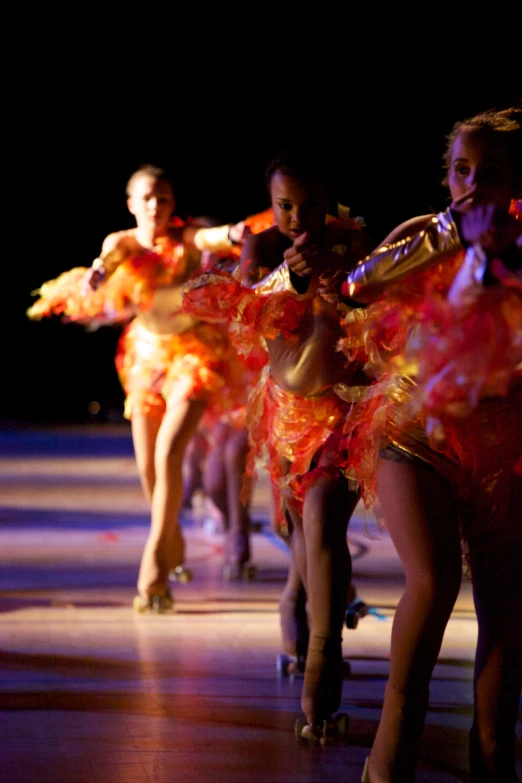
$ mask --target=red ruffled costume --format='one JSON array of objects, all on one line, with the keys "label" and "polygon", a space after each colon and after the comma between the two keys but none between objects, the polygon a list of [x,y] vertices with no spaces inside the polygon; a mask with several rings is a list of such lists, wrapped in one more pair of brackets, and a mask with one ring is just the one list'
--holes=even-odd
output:
[{"label": "red ruffled costume", "polygon": [[[369,389],[365,400],[351,410],[345,426],[350,463],[363,487],[363,499],[368,507],[376,500],[375,474],[380,450],[389,444],[401,453],[424,460],[447,479],[454,493],[460,514],[463,536],[466,541],[478,540],[485,546],[494,546],[496,533],[517,519],[522,507],[522,478],[517,475],[522,462],[522,372],[522,283],[499,263],[493,262],[492,270],[497,279],[497,285],[477,288],[476,295],[457,303],[448,299],[448,293],[464,261],[465,253],[461,251],[443,263],[411,276],[399,289],[390,288],[381,301],[365,310],[348,312],[345,321],[350,337],[340,343],[347,356],[352,360],[359,350],[351,346],[352,340],[364,342],[376,381]],[[509,534],[522,538],[522,524]]]},{"label": "red ruffled costume", "polygon": [[[250,450],[247,471],[249,477],[255,477],[256,460],[262,463],[271,476],[275,494],[277,522],[285,526],[284,505],[289,502],[301,513],[306,489],[321,475],[338,475],[340,471],[345,472],[347,462],[342,440],[342,424],[346,418],[349,406],[334,393],[313,397],[305,397],[285,389],[276,383],[266,368],[250,395],[247,410]],[[225,272],[214,273],[189,281],[184,294],[183,307],[186,312],[211,320],[225,321],[230,324],[230,335],[236,346],[247,362],[259,367],[268,362],[268,355],[264,348],[265,341],[282,335],[291,340],[310,306],[311,297],[286,291],[261,294],[237,281],[233,276]],[[352,400],[361,396],[352,397],[358,388],[351,387]]]},{"label": "red ruffled costume", "polygon": [[[227,328],[200,322],[179,325],[173,312],[173,333],[164,335],[149,331],[136,317],[124,330],[117,349],[116,364],[120,379],[126,393],[125,414],[162,415],[166,407],[166,401],[174,384],[181,384],[186,398],[209,398],[209,411],[215,418],[242,410],[244,414],[249,381],[227,336]],[[85,283],[87,268],[76,268],[64,273],[57,279],[43,284],[39,291],[40,297],[28,311],[29,318],[36,319],[55,314],[70,322],[105,324],[125,321],[150,308],[157,288],[181,285],[195,269],[198,262],[186,252],[182,244],[169,241],[157,252],[150,252],[123,261],[107,281],[93,292]]]}]

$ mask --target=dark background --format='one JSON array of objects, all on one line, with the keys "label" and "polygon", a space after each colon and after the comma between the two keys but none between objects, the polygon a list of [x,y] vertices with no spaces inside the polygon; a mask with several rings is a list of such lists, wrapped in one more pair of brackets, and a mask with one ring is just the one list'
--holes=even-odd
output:
[{"label": "dark background", "polygon": [[[196,80],[179,77],[159,70],[154,62],[144,61],[139,80],[124,60],[110,71],[83,69],[69,76],[63,62],[32,69],[30,79],[7,87],[4,105],[7,119],[0,207],[0,248],[3,279],[0,314],[3,366],[0,420],[27,423],[78,422],[93,420],[87,409],[93,399],[102,405],[96,421],[121,421],[122,395],[112,362],[120,329],[110,327],[91,333],[76,325],[63,325],[56,319],[33,323],[24,316],[34,288],[72,266],[91,265],[107,233],[134,225],[125,205],[125,184],[132,171],[145,162],[166,166],[174,175],[180,216],[207,214],[233,222],[269,206],[263,180],[264,167],[272,155],[295,141],[328,150],[336,165],[339,201],[352,207],[352,214],[363,215],[377,244],[394,225],[417,214],[444,209],[448,199],[441,182],[445,137],[455,121],[485,109],[509,105],[522,96],[518,71],[502,68],[502,79],[490,72],[463,90],[449,74],[415,85],[416,65],[412,62],[400,73],[388,69],[386,60],[365,80],[355,71],[341,79],[331,71],[309,70],[307,77],[273,62],[256,77],[251,71],[240,85],[241,67],[216,75],[211,61]],[[429,67],[444,74],[442,56]]]}]

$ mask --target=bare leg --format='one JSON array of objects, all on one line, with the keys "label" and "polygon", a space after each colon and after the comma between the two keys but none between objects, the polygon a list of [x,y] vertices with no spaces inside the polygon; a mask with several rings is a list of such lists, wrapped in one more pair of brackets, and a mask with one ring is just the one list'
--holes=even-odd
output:
[{"label": "bare leg", "polygon": [[155,458],[156,481],[152,499],[152,509],[151,530],[143,553],[138,582],[138,590],[143,597],[167,594],[168,575],[170,570],[183,562],[184,554],[184,544],[178,519],[182,498],[182,463],[185,449],[197,426],[207,404],[203,401],[185,400],[182,391],[173,390],[168,402],[168,407],[157,436]]},{"label": "bare leg", "polygon": [[306,582],[310,621],[310,638],[301,703],[303,711],[309,723],[316,725],[338,710],[341,698],[343,674],[342,647],[342,632],[347,602],[348,587],[351,579],[351,560],[348,548],[346,534],[349,519],[358,501],[358,496],[349,490],[346,480],[341,477],[336,479],[323,477],[319,479],[307,492],[304,504],[303,527],[306,555]]},{"label": "bare leg", "polygon": [[399,461],[381,460],[378,472],[378,486],[379,498],[389,531],[405,571],[406,589],[397,607],[392,629],[390,671],[381,718],[370,757],[369,772],[371,783],[412,783],[415,776],[417,749],[428,703],[430,679],[441,645],[445,629],[459,591],[462,568],[458,524],[447,486],[444,480],[417,460]]},{"label": "bare leg", "polygon": [[197,490],[203,489],[203,469],[202,467],[206,452],[206,440],[202,433],[195,432],[189,443],[185,452],[183,463],[183,491],[182,508],[190,507],[191,500],[194,494]]},{"label": "bare leg", "polygon": [[223,517],[226,529],[228,524],[227,480],[224,457],[224,453],[229,432],[229,425],[220,422],[212,431],[211,444],[205,464],[203,479],[203,485],[205,493],[212,501]]},{"label": "bare leg", "polygon": [[132,435],[136,461],[142,487],[145,497],[151,503],[155,484],[155,470],[154,459],[157,435],[162,422],[162,416],[157,416],[133,415],[131,422]]},{"label": "bare leg", "polygon": [[309,639],[308,619],[306,609],[306,593],[298,570],[294,548],[295,536],[291,536],[290,545],[290,562],[287,580],[279,602],[280,623],[284,653],[294,658],[305,657],[307,652]]},{"label": "bare leg", "polygon": [[474,716],[470,739],[470,764],[473,783],[517,783],[518,779],[515,770],[515,733],[522,682],[522,626],[520,608],[522,604],[522,543],[515,539],[498,546],[475,550],[470,544],[470,551],[475,605],[479,627],[479,632],[474,674]]},{"label": "bare leg", "polygon": [[239,430],[231,429],[226,442],[224,455],[226,476],[228,519],[227,536],[228,540],[226,549],[227,553],[227,559],[233,564],[242,566],[250,560],[249,519],[248,507],[243,504],[240,499],[243,477],[246,469],[246,465],[249,448],[248,443],[248,433],[247,429]]}]

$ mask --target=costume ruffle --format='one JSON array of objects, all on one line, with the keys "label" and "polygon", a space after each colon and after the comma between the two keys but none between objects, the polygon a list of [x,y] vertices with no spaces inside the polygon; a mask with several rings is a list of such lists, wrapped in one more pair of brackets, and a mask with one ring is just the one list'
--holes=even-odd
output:
[{"label": "costume ruffle", "polygon": [[239,351],[245,358],[249,367],[255,369],[264,365],[268,359],[264,344],[264,338],[273,339],[281,335],[289,337],[298,327],[309,304],[309,300],[288,292],[259,294],[241,283],[231,274],[225,270],[217,270],[191,280],[185,285],[183,301],[183,311],[203,320],[230,324],[230,336]]},{"label": "costume ruffle", "polygon": [[160,335],[147,331],[138,320],[134,320],[125,330],[120,339],[116,356],[116,364],[121,383],[126,393],[125,416],[130,419],[133,414],[152,415],[163,415],[167,407],[169,394],[175,386],[179,386],[185,399],[208,399],[210,413],[217,417],[240,408],[245,402],[245,384],[243,379],[235,378],[231,370],[234,359],[234,352],[231,348],[225,330],[202,323],[182,334]]},{"label": "costume ruffle", "polygon": [[43,284],[37,292],[40,298],[27,310],[28,317],[38,320],[45,316],[58,315],[66,321],[87,323],[94,321],[100,324],[126,321],[140,309],[146,309],[150,306],[154,293],[159,285],[181,285],[194,268],[192,259],[185,254],[183,245],[170,242],[157,252],[150,252],[130,258],[121,263],[110,277],[96,290],[90,289],[86,282],[87,268],[83,267],[74,268]]},{"label": "costume ruffle", "polygon": [[350,456],[350,464],[362,485],[364,502],[369,508],[376,500],[376,470],[380,449],[391,444],[402,453],[425,461],[447,479],[455,497],[461,520],[462,534],[468,542],[474,537],[486,541],[514,517],[508,515],[522,500],[522,484],[514,475],[521,465],[522,443],[522,418],[519,413],[522,402],[522,388],[519,366],[522,359],[522,286],[502,267],[497,270],[498,285],[481,288],[479,295],[462,307],[448,302],[448,291],[464,259],[462,251],[444,264],[426,271],[409,281],[402,294],[391,291],[382,301],[366,310],[358,322],[350,313],[345,320],[349,337],[342,347],[349,358],[356,349],[350,345],[354,330],[369,348],[370,364],[376,380],[369,388],[365,399],[351,409],[345,424],[346,446]]},{"label": "costume ruffle", "polygon": [[342,424],[346,417],[348,406],[333,393],[317,397],[304,397],[286,390],[277,384],[271,376],[267,366],[250,397],[247,414],[247,423],[251,448],[247,470],[247,476],[256,477],[256,463],[266,468],[270,474],[275,496],[276,521],[281,527],[286,524],[284,513],[285,506],[289,503],[302,515],[302,507],[307,488],[321,476],[338,476],[341,471],[344,475],[347,464],[347,456],[343,445]]}]

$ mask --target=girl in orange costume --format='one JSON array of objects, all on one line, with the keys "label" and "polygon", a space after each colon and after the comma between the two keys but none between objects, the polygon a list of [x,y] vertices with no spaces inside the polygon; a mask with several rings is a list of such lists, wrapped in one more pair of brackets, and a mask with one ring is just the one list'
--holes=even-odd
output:
[{"label": "girl in orange costume", "polygon": [[51,313],[61,314],[69,320],[107,322],[133,319],[122,335],[116,359],[119,375],[126,392],[125,415],[130,418],[137,463],[144,492],[150,500],[152,513],[151,528],[141,562],[135,608],[139,611],[168,611],[173,604],[168,585],[169,572],[183,564],[184,544],[178,520],[182,494],[182,460],[185,448],[205,410],[215,404],[221,413],[223,406],[235,408],[234,389],[230,386],[227,368],[234,355],[225,331],[208,325],[181,312],[181,287],[191,273],[199,268],[201,249],[230,250],[234,239],[242,240],[244,224],[214,228],[188,227],[171,218],[175,203],[171,185],[162,169],[146,166],[134,173],[127,186],[128,207],[136,220],[137,228],[111,234],[104,240],[101,256],[90,269],[75,269],[42,286],[39,299],[29,310],[29,316],[36,319]]},{"label": "girl in orange costume", "polygon": [[[329,198],[328,177],[323,162],[309,156],[291,152],[275,158],[266,173],[277,225],[249,239],[242,252],[241,282],[231,275],[212,274],[188,284],[183,306],[191,312],[228,319],[235,326],[245,354],[262,339],[269,356],[268,370],[249,399],[248,415],[251,449],[251,471],[254,456],[268,450],[269,468],[276,498],[276,513],[281,525],[289,521],[293,527],[292,558],[307,589],[311,627],[301,704],[307,720],[302,736],[323,736],[331,715],[339,708],[342,685],[342,630],[350,579],[350,560],[346,537],[348,519],[359,498],[343,475],[347,457],[342,448],[342,425],[348,408],[333,392],[334,384],[343,380],[351,385],[355,401],[363,393],[359,385],[366,382],[354,364],[347,368],[339,365],[336,346],[341,333],[338,310],[323,297],[324,275],[334,276],[354,265],[370,244],[358,225],[326,217]],[[304,256],[306,264],[295,259]]]},{"label": "girl in orange costume", "polygon": [[[353,302],[374,303],[358,317],[351,311],[346,318],[350,338],[366,338],[377,380],[366,400],[348,417],[348,444],[355,468],[366,481],[366,501],[372,502],[377,488],[381,510],[406,572],[406,587],[394,619],[389,679],[379,728],[362,779],[368,783],[413,782],[417,748],[428,703],[430,678],[461,582],[461,536],[466,545],[479,628],[474,675],[474,714],[470,737],[470,766],[473,783],[516,783],[514,743],[522,676],[522,625],[519,612],[522,598],[522,479],[518,468],[522,450],[522,379],[519,373],[522,337],[521,285],[511,271],[522,268],[522,224],[516,220],[516,201],[522,193],[522,110],[484,113],[454,126],[447,152],[448,182],[453,200],[451,208],[440,215],[418,217],[399,227],[349,275],[344,289]],[[371,477],[377,467],[377,487]],[[347,343],[347,356],[355,353]]]}]

